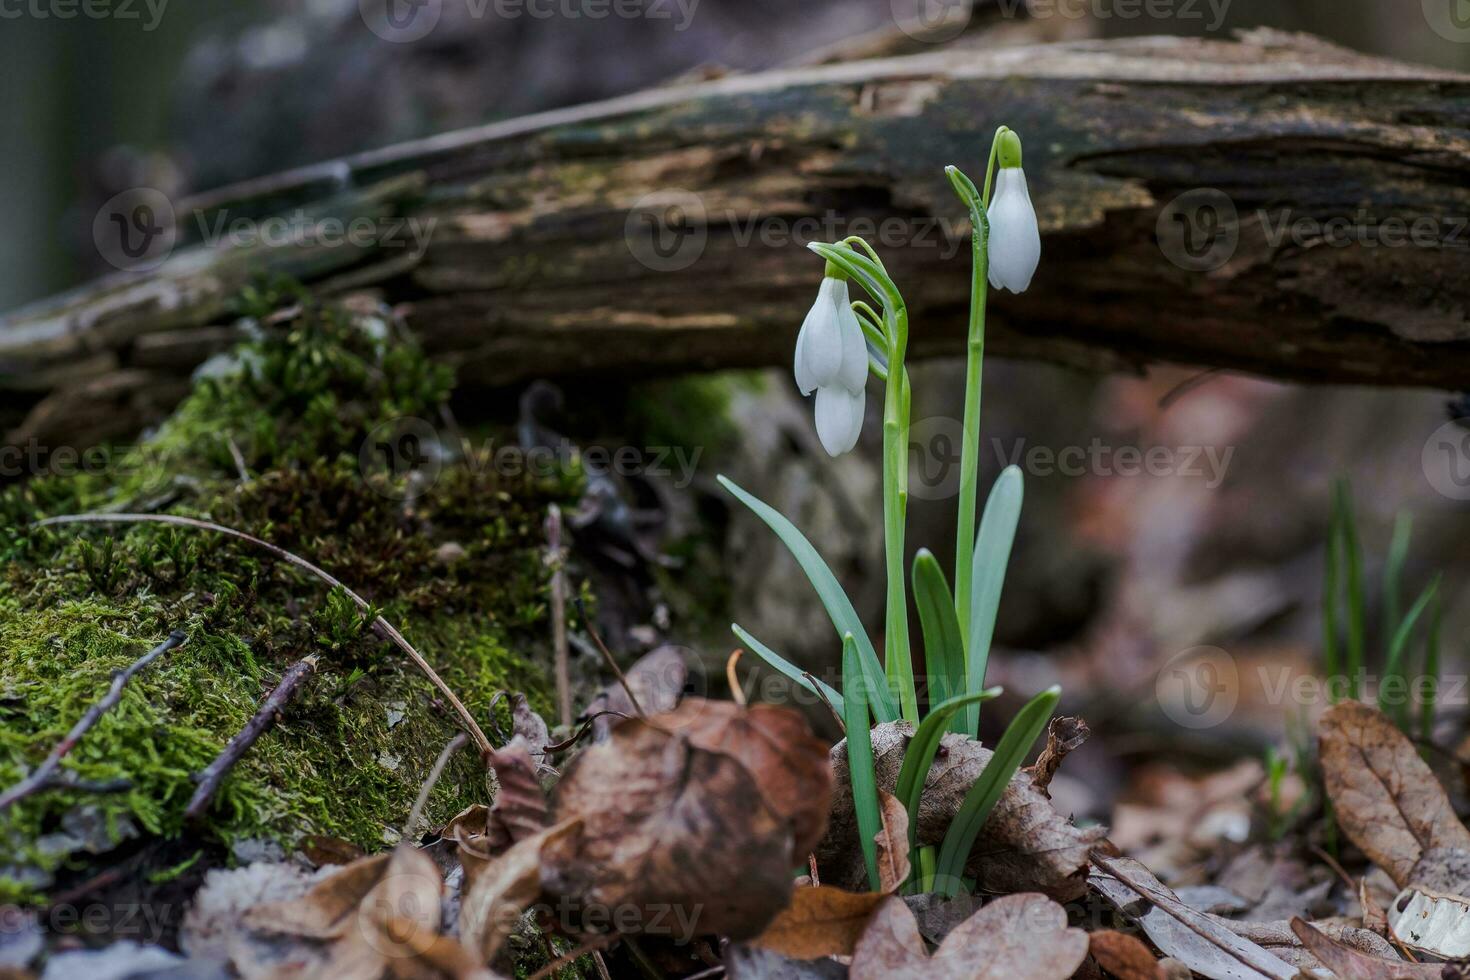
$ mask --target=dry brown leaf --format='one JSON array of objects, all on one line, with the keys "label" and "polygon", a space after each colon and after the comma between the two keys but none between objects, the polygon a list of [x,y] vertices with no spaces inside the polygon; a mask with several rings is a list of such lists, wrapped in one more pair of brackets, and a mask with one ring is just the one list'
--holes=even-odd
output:
[{"label": "dry brown leaf", "polygon": [[[1105,832],[1102,828],[1079,829],[1068,821],[1035,786],[1028,772],[1015,774],[980,833],[966,870],[976,880],[977,890],[1000,894],[1038,890],[1064,902],[1085,893],[1088,853]],[[944,734],[939,752],[926,779],[919,806],[916,839],[920,845],[939,845],[965,794],[990,760],[991,752],[961,734]],[[835,779],[829,828],[816,852],[823,882],[858,891],[868,884],[859,846],[844,742],[839,742],[829,753]],[[882,791],[893,792],[912,729],[906,722],[882,723],[872,730],[877,785]]]},{"label": "dry brown leaf", "polygon": [[1338,980],[1438,980],[1443,974],[1444,964],[1424,964],[1390,960],[1370,955],[1334,940],[1318,929],[1298,917],[1291,921],[1291,928],[1302,943],[1323,966],[1327,967]]},{"label": "dry brown leaf", "polygon": [[1081,717],[1064,716],[1053,718],[1048,725],[1046,743],[1035,764],[1027,769],[1037,789],[1050,798],[1048,787],[1065,757],[1084,743],[1090,735],[1090,729]]},{"label": "dry brown leaf", "polygon": [[[781,748],[745,745],[735,754],[703,748],[694,741],[722,745],[739,731],[758,732],[784,708],[759,713],[757,722],[735,724],[727,711],[712,715],[723,722],[706,729],[686,715],[677,716],[693,734],[666,729],[671,716],[631,719],[616,727],[607,741],[588,748],[575,761],[557,786],[554,812],[558,820],[581,818],[585,826],[574,847],[560,849],[549,883],[556,895],[581,904],[581,929],[593,931],[592,914],[606,921],[607,910],[617,910],[624,920],[617,930],[630,933],[671,929],[670,912],[701,933],[720,933],[738,941],[759,934],[788,902],[793,885],[790,872],[804,857],[796,851],[794,829],[804,820],[787,808],[798,803],[809,808],[824,800],[828,783],[821,765],[799,758],[801,752],[817,753],[817,741],[799,741]],[[778,794],[762,786],[768,775],[782,787]],[[777,800],[782,809],[774,809],[768,798]]]},{"label": "dry brown leaf", "polygon": [[805,960],[832,955],[851,955],[875,909],[890,896],[877,892],[851,892],[827,886],[797,888],[793,894],[791,904],[782,911],[761,935],[749,942],[750,946],[774,951],[792,959]]},{"label": "dry brown leaf", "polygon": [[[681,652],[674,646],[660,646],[641,658],[623,675],[646,717],[671,711],[680,703],[688,677],[688,667]],[[603,689],[589,704],[583,715],[591,717],[603,712],[614,712],[593,718],[594,741],[604,741],[610,732],[622,719],[619,715],[633,717],[639,715],[621,682],[615,681]]]},{"label": "dry brown leaf", "polygon": [[770,810],[790,821],[794,836],[793,849],[802,857],[815,848],[826,830],[832,786],[827,744],[813,734],[804,716],[788,708],[763,703],[745,707],[732,703],[688,697],[674,710],[659,717],[658,727],[684,735],[694,747],[731,756],[755,777],[760,793]]},{"label": "dry brown leaf", "polygon": [[537,900],[542,891],[542,871],[547,852],[575,837],[581,828],[581,821],[574,819],[559,823],[519,842],[487,864],[476,876],[473,885],[467,882],[460,909],[460,935],[462,944],[476,955],[483,964],[490,964],[513,929],[522,911]]},{"label": "dry brown leaf", "polygon": [[319,835],[310,835],[303,840],[301,849],[305,857],[315,866],[344,866],[365,856],[364,850],[355,844],[338,838]]},{"label": "dry brown leaf", "polygon": [[513,735],[523,739],[539,773],[540,767],[547,763],[547,747],[551,741],[549,728],[545,720],[530,706],[524,693],[516,692],[511,695]]},{"label": "dry brown leaf", "polygon": [[[1320,720],[1320,755],[1326,789],[1332,800],[1338,821],[1348,837],[1402,887],[1414,883],[1416,868],[1428,850],[1470,852],[1470,833],[1456,816],[1444,790],[1412,744],[1384,714],[1362,703],[1350,701],[1333,706]],[[1443,890],[1464,893],[1470,881]],[[1429,869],[1422,869],[1418,877],[1426,877]]]},{"label": "dry brown leaf", "polygon": [[245,911],[244,921],[250,928],[306,938],[325,940],[339,937],[349,928],[360,905],[383,878],[391,859],[391,854],[380,854],[355,861],[314,886],[301,898],[286,902],[263,905]]},{"label": "dry brown leaf", "polygon": [[1067,926],[1066,911],[1046,896],[1034,893],[1003,896],[985,907],[954,929],[931,957],[927,953],[914,916],[900,897],[890,897],[877,909],[856,948],[850,972],[850,980],[1066,980],[1085,962],[1089,939],[1083,931]]},{"label": "dry brown leaf", "polygon": [[494,801],[485,819],[485,847],[492,853],[500,853],[515,843],[539,832],[547,826],[547,802],[537,775],[538,769],[530,744],[518,733],[506,746],[491,753],[488,761],[493,768],[499,785]]},{"label": "dry brown leaf", "polygon": [[875,839],[881,892],[890,894],[896,892],[908,879],[912,870],[909,852],[908,833],[909,821],[906,809],[902,802],[891,794],[880,790],[880,806],[881,828]]},{"label": "dry brown leaf", "polygon": [[1157,959],[1143,942],[1131,935],[1114,930],[1100,930],[1089,934],[1089,952],[1103,970],[1120,980],[1160,980],[1161,974]]}]

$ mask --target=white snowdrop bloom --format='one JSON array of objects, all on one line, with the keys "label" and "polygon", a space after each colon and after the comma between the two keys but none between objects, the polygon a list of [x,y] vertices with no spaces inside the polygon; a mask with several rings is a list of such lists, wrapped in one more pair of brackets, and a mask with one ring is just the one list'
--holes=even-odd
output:
[{"label": "white snowdrop bloom", "polygon": [[857,442],[863,423],[865,403],[865,389],[849,390],[839,386],[828,386],[817,389],[815,404],[815,422],[819,438],[825,450],[834,458],[853,449]]},{"label": "white snowdrop bloom", "polygon": [[1039,229],[1024,173],[1020,165],[1020,141],[1012,132],[1003,137],[1001,152],[1001,168],[997,174],[995,188],[987,213],[990,228],[988,254],[989,265],[988,278],[992,287],[1020,293],[1028,288],[1039,262],[1040,254]]},{"label": "white snowdrop bloom", "polygon": [[843,326],[838,307],[850,314],[846,281],[827,276],[822,282],[817,299],[805,319],[797,339],[794,368],[796,381],[803,395],[809,395],[814,390],[836,383],[842,368],[843,354]]}]

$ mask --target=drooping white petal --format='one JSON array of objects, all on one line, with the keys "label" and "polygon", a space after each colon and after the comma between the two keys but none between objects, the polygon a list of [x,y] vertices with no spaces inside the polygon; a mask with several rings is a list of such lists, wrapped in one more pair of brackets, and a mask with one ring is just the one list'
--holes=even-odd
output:
[{"label": "drooping white petal", "polygon": [[859,321],[851,307],[847,281],[841,281],[836,294],[838,324],[842,339],[842,357],[836,383],[849,391],[857,391],[865,386],[869,370],[867,346]]},{"label": "drooping white petal", "polygon": [[815,420],[818,436],[824,448],[831,456],[836,457],[851,450],[855,446],[862,427],[865,403],[865,390],[861,388],[854,392],[841,387],[830,386],[818,388],[815,401]]},{"label": "drooping white petal", "polygon": [[1018,167],[1002,169],[998,172],[995,190],[987,214],[990,226],[988,255],[990,284],[997,289],[1008,289],[1019,294],[1028,288],[1039,262],[1040,254],[1039,228],[1023,170]]},{"label": "drooping white petal", "polygon": [[804,393],[836,382],[842,364],[842,335],[838,321],[835,295],[839,280],[828,278],[823,280],[817,299],[805,319],[798,338],[796,375],[797,383]]}]

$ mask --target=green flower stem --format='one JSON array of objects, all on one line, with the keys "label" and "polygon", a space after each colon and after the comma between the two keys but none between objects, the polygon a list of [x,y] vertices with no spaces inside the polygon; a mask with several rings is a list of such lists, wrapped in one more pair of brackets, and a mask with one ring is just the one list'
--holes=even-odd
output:
[{"label": "green flower stem", "polygon": [[978,196],[973,183],[954,166],[946,169],[956,191],[970,210],[972,225],[972,289],[968,335],[965,398],[963,422],[956,547],[955,586],[956,611],[962,637],[968,637],[971,599],[971,584],[977,513],[981,406],[986,310],[988,295],[988,220],[986,216],[999,146],[1007,127],[1001,126],[995,134],[987,167],[983,197]]},{"label": "green flower stem", "polygon": [[[907,498],[907,452],[910,416],[910,400],[905,372],[890,370],[885,389],[883,465],[885,552],[887,599],[884,636],[885,666],[890,688],[897,693],[903,718],[915,724],[919,721],[917,700],[908,634],[906,584],[904,569],[904,544]],[[904,364],[907,338],[907,310],[901,306],[889,309],[888,360],[890,366]]]}]

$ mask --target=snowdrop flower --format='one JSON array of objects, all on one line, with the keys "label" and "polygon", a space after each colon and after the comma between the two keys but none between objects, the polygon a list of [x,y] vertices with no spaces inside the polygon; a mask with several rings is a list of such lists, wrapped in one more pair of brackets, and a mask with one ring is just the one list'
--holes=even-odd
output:
[{"label": "snowdrop flower", "polygon": [[989,261],[989,282],[995,289],[1008,289],[1019,294],[1028,288],[1038,264],[1040,255],[1040,240],[1038,226],[1021,163],[1021,141],[1013,131],[1002,134],[998,156],[999,170],[993,195],[987,213],[990,226],[988,255]]},{"label": "snowdrop flower", "polygon": [[861,327],[850,305],[848,282],[829,270],[820,287],[817,299],[805,320],[797,339],[794,368],[796,383],[804,396],[816,392],[815,417],[819,438],[827,452],[834,457],[850,451],[855,445],[862,426],[868,368],[868,353]]}]

